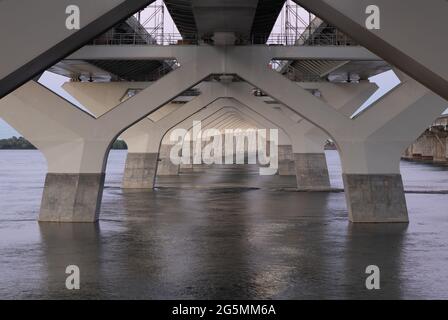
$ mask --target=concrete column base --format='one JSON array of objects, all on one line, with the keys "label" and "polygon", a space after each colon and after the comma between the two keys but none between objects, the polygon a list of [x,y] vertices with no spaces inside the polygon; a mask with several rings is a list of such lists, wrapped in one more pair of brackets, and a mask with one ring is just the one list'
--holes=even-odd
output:
[{"label": "concrete column base", "polygon": [[318,190],[326,190],[331,188],[330,183],[326,158],[324,153],[295,153],[294,156],[295,168],[297,183],[297,188],[300,190],[311,190],[309,191]]},{"label": "concrete column base", "polygon": [[193,170],[193,164],[180,164],[179,171],[181,173],[185,173],[194,171]]},{"label": "concrete column base", "polygon": [[154,187],[155,179],[155,175],[157,171],[158,161],[158,153],[128,153],[125,168],[123,180],[123,188],[128,189],[151,189]]},{"label": "concrete column base", "polygon": [[280,175],[284,175],[288,176],[291,175],[296,175],[294,158],[292,148],[292,146],[288,145],[279,145],[278,148],[278,174]]},{"label": "concrete column base", "polygon": [[179,165],[176,165],[171,162],[170,158],[161,158],[159,162],[157,171],[157,175],[163,176],[167,176],[178,175],[179,173]]},{"label": "concrete column base", "polygon": [[160,148],[159,161],[157,171],[157,175],[165,176],[174,175],[178,175],[179,173],[179,165],[177,165],[173,164],[170,158],[170,154],[172,146],[173,145],[162,145]]},{"label": "concrete column base", "polygon": [[48,173],[46,177],[39,218],[40,222],[95,222],[98,220],[104,184],[105,173],[84,173],[80,174]]},{"label": "concrete column base", "polygon": [[349,220],[353,222],[362,223],[401,222],[406,223],[409,221],[401,174],[343,174],[343,178],[346,198],[349,215]]}]

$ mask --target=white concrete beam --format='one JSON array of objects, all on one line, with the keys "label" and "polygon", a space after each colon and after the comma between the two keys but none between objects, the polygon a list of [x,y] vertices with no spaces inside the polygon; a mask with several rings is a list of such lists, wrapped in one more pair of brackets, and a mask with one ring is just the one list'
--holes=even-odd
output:
[{"label": "white concrete beam", "polygon": [[361,61],[380,61],[382,59],[364,48],[357,46],[348,47],[328,46],[295,46],[287,47],[258,45],[254,46],[228,46],[224,47],[202,46],[157,46],[153,45],[137,46],[128,45],[124,46],[106,46],[97,45],[93,46],[86,46],[69,56],[66,60],[114,60],[118,59],[137,60],[172,60],[176,59],[182,64],[183,61],[187,61],[195,57],[199,54],[211,54],[214,52],[222,52],[225,50],[230,50],[252,55],[265,56],[268,60],[275,59],[291,60],[306,59],[339,60],[344,61],[348,60]]},{"label": "white concrete beam", "polygon": [[[2,42],[1,58],[3,62],[0,66],[0,98],[34,77],[84,45],[90,40],[108,30],[115,24],[153,2],[153,0],[99,0],[95,1],[85,0],[41,0],[37,1],[17,0],[2,0],[0,4],[0,38]],[[66,28],[66,21],[69,16],[66,12],[67,6],[74,5],[78,7],[80,12],[80,21],[79,30]]]},{"label": "white concrete beam", "polygon": [[[448,2],[441,0],[408,0],[404,3],[400,1],[377,0],[373,3],[369,0],[294,0],[295,2],[309,10],[324,20],[335,26],[359,43],[393,65],[399,68],[415,79],[448,100],[448,65],[446,61],[446,54],[448,50],[448,43],[443,40],[446,36],[446,16],[448,12]],[[366,26],[367,17],[366,8],[374,3],[379,9],[380,28],[369,30]]]}]

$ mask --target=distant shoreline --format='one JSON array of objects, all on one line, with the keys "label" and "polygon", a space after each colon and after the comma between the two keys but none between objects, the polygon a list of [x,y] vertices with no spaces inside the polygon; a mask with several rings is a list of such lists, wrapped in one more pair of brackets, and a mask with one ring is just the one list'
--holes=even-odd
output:
[{"label": "distant shoreline", "polygon": [[[29,142],[29,141],[22,137],[17,137],[13,136],[13,137],[6,139],[0,139],[0,150],[37,150],[37,148]],[[112,146],[112,150],[127,150],[127,144],[122,140],[116,140]],[[327,141],[325,146],[325,150],[335,150],[337,149],[335,145],[332,141]]]},{"label": "distant shoreline", "polygon": [[[17,137],[13,136],[13,137],[6,139],[0,139],[0,150],[37,150],[37,148],[27,140],[25,138],[21,137]],[[125,150],[128,148],[127,147],[126,143],[122,140],[116,140],[113,145],[112,148],[114,150]]]}]

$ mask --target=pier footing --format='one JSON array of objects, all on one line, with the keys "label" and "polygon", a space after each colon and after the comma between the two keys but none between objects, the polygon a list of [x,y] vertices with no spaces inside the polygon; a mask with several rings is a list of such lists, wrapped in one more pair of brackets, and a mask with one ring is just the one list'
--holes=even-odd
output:
[{"label": "pier footing", "polygon": [[409,221],[401,174],[343,174],[346,198],[349,214],[349,218],[350,222],[367,223],[401,222],[406,223]]},{"label": "pier footing", "polygon": [[300,190],[323,190],[330,188],[330,183],[326,158],[324,153],[295,153],[294,156],[295,168],[297,183],[297,188]]},{"label": "pier footing", "polygon": [[39,218],[40,222],[94,222],[98,220],[101,201],[103,192],[105,173],[83,173],[79,174],[59,173],[48,173],[46,177]]},{"label": "pier footing", "polygon": [[157,171],[159,153],[128,153],[125,168],[123,180],[123,188],[128,189],[153,189],[155,180],[155,175]]},{"label": "pier footing", "polygon": [[284,176],[282,175],[291,176],[296,175],[295,169],[294,154],[293,156],[292,146],[280,145],[278,147],[278,174]]}]

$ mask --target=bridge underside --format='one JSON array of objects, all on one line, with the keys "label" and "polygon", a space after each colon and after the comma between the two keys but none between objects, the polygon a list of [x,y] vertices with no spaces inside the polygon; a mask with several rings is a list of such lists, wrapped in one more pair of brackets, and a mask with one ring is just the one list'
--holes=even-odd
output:
[{"label": "bridge underside", "polygon": [[[132,14],[153,1],[114,1],[109,7],[98,1],[100,9],[90,17],[91,23],[79,31],[83,35],[72,40],[78,33],[60,35],[57,43],[42,43],[41,50],[19,60],[4,54],[13,61],[9,68],[1,69],[1,94],[12,92],[0,100],[0,115],[43,153],[48,163],[39,221],[76,222],[95,222],[99,217],[108,151],[113,141],[120,137],[127,142],[128,152],[122,187],[126,189],[152,190],[157,175],[176,175],[214,162],[226,162],[226,141],[237,141],[237,137],[226,137],[226,130],[269,131],[258,140],[254,150],[242,142],[231,149],[231,160],[259,165],[259,174],[295,176],[297,191],[332,192],[323,146],[330,138],[339,150],[349,220],[358,223],[387,222],[408,222],[407,207],[399,165],[402,153],[446,108],[446,101],[432,91],[442,93],[444,70],[432,69],[435,65],[422,58],[408,67],[391,59],[388,50],[374,50],[375,41],[363,41],[360,30],[347,28],[351,12],[324,1],[300,1],[333,24],[316,18],[293,45],[269,45],[268,39],[285,1],[269,0],[234,1],[170,0],[165,3],[183,39],[175,43],[159,43],[141,28]],[[80,110],[31,79],[44,69],[70,78],[62,87],[89,111]],[[378,88],[368,78],[392,69],[401,83],[362,112],[360,108]],[[66,45],[68,40],[74,42],[65,50],[50,55],[55,46]],[[182,163],[174,161],[172,149],[177,147]],[[395,40],[380,34],[381,45]],[[197,134],[197,120],[208,134]],[[181,144],[169,138],[180,131]],[[17,76],[30,62],[33,67],[21,76]],[[25,47],[11,40],[11,50]],[[117,34],[132,34],[115,42]],[[424,74],[416,75],[419,66],[425,66]],[[0,6],[12,6],[12,1],[4,1]],[[330,12],[342,13],[330,20]],[[213,150],[205,155],[197,150]],[[408,48],[411,57],[416,48]],[[119,15],[118,8],[127,9]]]}]

